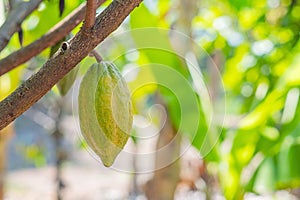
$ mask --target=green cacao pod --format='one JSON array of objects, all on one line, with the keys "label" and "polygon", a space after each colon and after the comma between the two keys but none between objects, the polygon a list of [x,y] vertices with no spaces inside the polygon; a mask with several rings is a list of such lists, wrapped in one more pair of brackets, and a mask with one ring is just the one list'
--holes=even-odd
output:
[{"label": "green cacao pod", "polygon": [[132,114],[130,96],[129,90],[125,81],[115,65],[109,62],[102,62],[99,64],[93,64],[84,76],[80,86],[78,103],[79,107],[79,118],[82,134],[90,148],[99,156],[105,166],[110,167],[117,156],[123,148],[128,140],[132,125]]}]

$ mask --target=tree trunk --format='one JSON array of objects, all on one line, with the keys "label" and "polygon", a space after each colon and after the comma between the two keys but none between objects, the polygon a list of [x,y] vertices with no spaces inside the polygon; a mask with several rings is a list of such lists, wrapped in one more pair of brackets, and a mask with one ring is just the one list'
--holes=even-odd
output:
[{"label": "tree trunk", "polygon": [[156,151],[155,168],[156,170],[152,179],[146,183],[145,188],[145,193],[148,199],[149,200],[170,200],[174,199],[174,193],[176,189],[177,183],[179,182],[180,168],[179,160],[178,159],[180,155],[180,147],[181,137],[179,132],[177,135],[177,130],[173,126],[169,118],[168,117],[160,133],[156,147]]},{"label": "tree trunk", "polygon": [[12,126],[8,126],[8,127],[0,131],[0,200],[3,200],[4,198],[4,181],[6,165],[6,145],[8,141],[9,136],[11,135],[13,130],[12,131]]}]

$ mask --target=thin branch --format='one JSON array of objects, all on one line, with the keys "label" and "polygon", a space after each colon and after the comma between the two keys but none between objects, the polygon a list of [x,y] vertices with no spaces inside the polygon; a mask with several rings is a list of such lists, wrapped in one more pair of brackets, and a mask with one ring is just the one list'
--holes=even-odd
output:
[{"label": "thin branch", "polygon": [[20,26],[23,21],[24,21],[26,17],[34,11],[42,1],[43,0],[33,0],[29,1],[19,1],[21,2],[15,4],[11,11],[10,11],[6,20],[2,26],[0,28],[0,52],[3,50],[8,43],[10,39],[14,33],[20,30]]},{"label": "thin branch", "polygon": [[84,23],[84,27],[87,29],[88,29],[92,28],[95,22],[96,15],[96,11],[97,7],[96,4],[96,0],[87,0],[87,6],[85,19]]},{"label": "thin branch", "polygon": [[[84,19],[84,17],[86,6],[85,4],[82,4],[56,25],[44,35],[39,39],[25,47],[20,49],[17,51],[0,60],[0,76],[22,64],[40,53],[45,49],[50,46],[52,46],[59,42]],[[104,0],[96,0],[96,4],[98,7],[106,1]]]},{"label": "thin branch", "polygon": [[41,98],[61,79],[79,63],[84,58],[101,42],[111,33],[120,26],[120,25],[133,9],[139,5],[143,0],[118,0],[111,3],[96,19],[95,24],[92,30],[81,29],[68,43],[69,44],[67,49],[63,51],[62,49],[55,53],[53,57],[48,60],[39,71],[27,80],[10,95],[1,102],[0,103],[0,130],[4,128],[29,108]]}]

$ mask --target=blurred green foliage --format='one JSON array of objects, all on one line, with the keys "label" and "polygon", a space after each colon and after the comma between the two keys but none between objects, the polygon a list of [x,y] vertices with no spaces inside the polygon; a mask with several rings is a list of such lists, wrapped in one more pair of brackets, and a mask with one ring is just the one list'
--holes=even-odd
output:
[{"label": "blurred green foliage", "polygon": [[[99,50],[105,59],[112,60],[124,71],[131,66],[140,66],[153,63],[169,66],[195,86],[192,93],[196,96],[196,102],[192,102],[190,98],[183,100],[185,104],[194,104],[198,109],[188,112],[181,130],[191,139],[191,143],[200,151],[207,163],[208,169],[218,169],[209,172],[218,174],[221,187],[227,199],[242,199],[246,191],[258,193],[270,192],[280,189],[300,187],[300,167],[298,163],[300,152],[300,106],[299,102],[300,84],[300,44],[299,40],[300,22],[300,2],[293,0],[210,0],[196,0],[199,4],[189,26],[180,29],[181,12],[188,14],[184,9],[183,0],[145,0],[143,4],[139,6],[123,24],[123,28],[130,30],[138,30],[132,32],[131,38],[123,38],[119,31],[112,40],[100,45]],[[174,77],[160,77],[160,73],[153,67],[140,71],[137,77],[129,83],[130,88],[135,88],[145,81],[165,81],[177,88],[180,94],[176,96],[156,85],[148,86],[136,91],[133,96],[135,112],[143,112],[148,105],[149,96],[159,90],[167,104],[170,114],[175,126],[179,127],[181,112],[177,101],[180,96],[191,95],[179,90],[182,84]],[[24,32],[24,46],[40,37],[55,24],[60,20],[58,6],[58,1],[43,1],[41,6],[22,25]],[[198,46],[193,53],[199,65],[199,69],[203,77],[197,81],[184,58],[172,53],[174,50],[167,30],[174,27],[189,35],[193,40],[193,45]],[[0,100],[16,88],[27,67],[35,69],[41,66],[48,56],[49,48],[36,58],[0,78]],[[212,61],[216,62],[214,55],[221,60],[217,65],[222,82],[213,90],[217,96],[210,99],[211,103],[207,105],[207,100],[196,88],[203,80],[207,87],[213,87],[215,80],[210,69]],[[1,58],[20,47],[16,34],[2,54]],[[82,2],[67,0],[63,17]],[[82,61],[80,72],[84,73],[95,59],[87,58]],[[215,120],[212,115],[224,114],[226,109],[224,120]],[[147,33],[136,28],[154,27],[163,29],[148,29]],[[136,48],[135,56],[128,51],[128,46]],[[167,51],[158,51],[150,47],[159,47]],[[77,32],[80,28],[76,28],[73,32]],[[212,112],[209,107],[216,108]],[[198,117],[200,121],[194,121]]]},{"label": "blurred green foliage", "polygon": [[[234,0],[212,1],[201,0],[197,14],[191,22],[191,36],[197,44],[205,49],[209,53],[203,57],[219,52],[222,62],[219,67],[226,95],[226,115],[223,123],[217,123],[216,128],[211,128],[208,120],[203,120],[207,124],[200,123],[200,129],[192,142],[204,156],[203,145],[207,145],[207,140],[203,141],[208,130],[207,136],[222,133],[210,154],[204,157],[209,165],[218,166],[219,179],[225,195],[227,199],[240,199],[247,191],[263,193],[280,189],[300,187],[300,169],[297,159],[300,155],[298,126],[299,116],[299,41],[299,11],[300,5],[294,1],[271,0],[267,1],[238,1]],[[177,25],[180,9],[184,9],[181,1],[157,1],[151,3],[146,1],[140,9],[135,10],[131,16],[131,28],[155,27],[168,28]],[[167,43],[158,34],[149,32],[141,37],[133,36],[138,43],[161,44]],[[161,54],[161,62],[171,66],[185,76],[188,72],[182,63],[174,63],[179,58],[166,56]],[[206,67],[199,67],[208,86],[212,75]],[[201,66],[208,65],[201,56],[196,56]],[[148,52],[142,52],[151,61],[155,55]],[[202,119],[208,116],[202,103],[202,112],[206,114]],[[216,98],[213,103],[217,104],[223,98]],[[172,114],[173,107],[169,106]]]}]

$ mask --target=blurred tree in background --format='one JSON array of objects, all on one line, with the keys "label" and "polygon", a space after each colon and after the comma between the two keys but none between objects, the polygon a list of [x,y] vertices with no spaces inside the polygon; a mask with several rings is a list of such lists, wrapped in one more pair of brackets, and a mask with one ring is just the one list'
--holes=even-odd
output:
[{"label": "blurred tree in background", "polygon": [[[296,194],[300,184],[300,167],[298,163],[300,156],[300,106],[299,101],[300,89],[300,44],[299,40],[300,22],[300,2],[293,0],[210,0],[145,0],[130,15],[116,32],[112,39],[100,44],[97,50],[105,60],[113,60],[123,73],[135,66],[142,66],[153,63],[167,65],[194,85],[189,94],[184,85],[173,76],[161,76],[162,71],[154,67],[143,69],[134,77],[127,81],[132,92],[146,80],[173,85],[175,94],[162,87],[144,87],[132,95],[134,114],[147,116],[147,111],[152,104],[161,103],[168,112],[167,120],[171,122],[172,129],[171,134],[157,142],[157,149],[165,139],[166,143],[175,138],[176,132],[189,139],[191,144],[196,148],[204,161],[204,169],[200,174],[208,189],[207,199],[214,197],[214,193],[221,193],[227,199],[243,199],[247,193],[267,194],[280,190],[288,190]],[[39,39],[56,24],[84,2],[83,0],[71,1],[60,1],[50,0],[38,2],[37,8],[24,19],[0,55],[0,72],[11,54],[24,48]],[[46,47],[8,72],[0,74],[0,101],[5,98],[34,73],[48,60],[51,47],[58,43],[70,33],[78,34],[83,16],[79,21],[73,24],[69,31],[62,34]],[[159,170],[147,186],[151,196],[166,193],[173,196],[179,177],[179,164],[175,162],[163,171]],[[1,0],[0,5],[0,25],[10,14],[9,1]],[[80,62],[79,79],[96,59],[87,56]],[[61,106],[61,100],[56,86],[47,95],[54,105]],[[198,105],[198,109],[181,113],[180,105]],[[168,158],[181,156],[179,149],[173,146]],[[97,9],[97,13],[101,13],[112,1],[107,1]],[[200,85],[204,82],[209,95],[202,94]],[[197,67],[196,73],[188,66],[192,59]],[[161,119],[153,119],[152,123],[159,126]],[[53,116],[55,122],[59,121],[60,114]],[[178,142],[177,147],[182,143],[182,138],[177,138]],[[170,188],[163,186],[165,180]],[[194,76],[199,71],[202,77]],[[1,132],[0,143],[2,148],[2,136]],[[194,95],[197,102],[192,102]],[[4,150],[0,148],[2,156]],[[63,101],[72,101],[67,98]],[[137,132],[134,126],[133,133]],[[135,142],[139,143],[138,136]],[[153,200],[161,197],[152,197]],[[123,33],[129,30],[129,34]],[[156,194],[157,190],[163,190]]]}]

